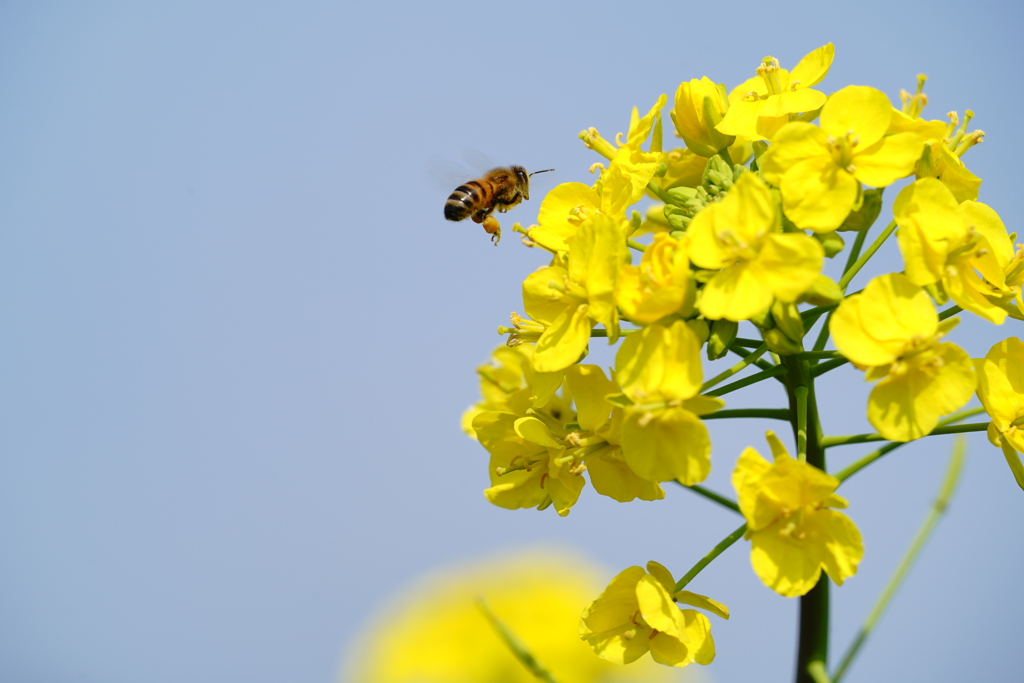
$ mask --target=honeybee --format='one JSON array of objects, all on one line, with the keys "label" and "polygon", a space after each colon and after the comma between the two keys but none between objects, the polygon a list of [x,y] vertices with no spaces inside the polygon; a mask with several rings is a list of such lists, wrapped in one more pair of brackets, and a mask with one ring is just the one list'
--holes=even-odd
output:
[{"label": "honeybee", "polygon": [[486,232],[492,236],[492,241],[496,246],[500,239],[500,224],[491,214],[496,210],[500,213],[504,213],[529,198],[529,180],[534,174],[552,171],[551,169],[529,173],[520,165],[491,169],[481,178],[469,181],[459,186],[449,197],[445,205],[445,219],[453,221],[461,221],[470,216],[475,223],[482,224]]}]

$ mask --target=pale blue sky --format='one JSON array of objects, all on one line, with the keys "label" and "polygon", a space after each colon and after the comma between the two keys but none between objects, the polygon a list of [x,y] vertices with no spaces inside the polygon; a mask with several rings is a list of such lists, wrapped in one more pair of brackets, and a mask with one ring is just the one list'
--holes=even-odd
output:
[{"label": "pale blue sky", "polygon": [[[656,559],[680,574],[738,523],[734,516],[675,487],[661,503],[621,505],[587,491],[570,516],[493,508],[484,499],[486,453],[457,429],[460,412],[478,397],[474,368],[500,340],[493,330],[521,307],[518,282],[544,260],[509,237],[495,249],[476,225],[445,223],[441,209],[449,190],[424,172],[430,161],[477,150],[498,162],[559,170],[536,178],[533,199],[508,219],[532,221],[543,193],[559,182],[584,181],[595,157],[575,136],[591,124],[610,137],[626,128],[631,106],[644,108],[691,76],[737,84],[769,53],[788,65],[829,40],[836,44],[836,63],[821,89],[831,92],[851,83],[876,86],[893,97],[927,72],[930,118],[971,107],[988,138],[966,161],[984,180],[981,195],[1015,232],[1022,223],[1019,162],[1021,4],[1008,2],[710,3],[276,3],[242,2],[106,3],[0,2],[0,623],[0,680],[24,682],[332,681],[347,643],[386,596],[427,569],[517,544],[545,542],[578,547],[614,570]],[[1005,680],[1019,673],[1023,499],[998,451],[974,434],[961,492],[847,680]],[[868,552],[858,576],[834,593],[834,653],[840,654],[893,569],[938,488],[951,441],[936,439],[906,447],[843,486]],[[720,657],[708,670],[718,681],[791,679],[797,602],[774,596],[750,572],[746,546],[736,546],[692,585],[732,607],[733,620],[714,625]],[[869,388],[852,369],[823,382],[820,395],[837,407],[824,425],[832,434],[869,431],[862,409]],[[763,442],[764,423],[728,429],[712,422],[716,461],[709,486],[729,493],[728,474],[742,447]],[[998,329],[970,321],[950,337],[976,355],[1024,327],[1015,320]],[[769,390],[729,405],[768,405],[780,398]],[[841,466],[869,448],[854,445],[832,457]],[[879,258],[890,269],[900,268],[892,243]]]}]

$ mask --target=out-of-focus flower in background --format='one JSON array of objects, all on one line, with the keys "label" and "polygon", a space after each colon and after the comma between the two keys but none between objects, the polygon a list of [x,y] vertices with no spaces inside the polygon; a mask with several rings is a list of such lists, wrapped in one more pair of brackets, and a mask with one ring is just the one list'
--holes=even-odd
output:
[{"label": "out-of-focus flower in background", "polygon": [[461,565],[442,568],[426,576],[379,608],[359,639],[350,645],[341,673],[342,683],[534,683],[537,679],[513,654],[477,604],[477,597],[486,600],[487,607],[559,683],[656,683],[708,681],[700,672],[671,670],[646,659],[626,667],[599,659],[579,637],[579,619],[584,606],[601,590],[611,574],[577,555],[560,550],[531,549]]}]

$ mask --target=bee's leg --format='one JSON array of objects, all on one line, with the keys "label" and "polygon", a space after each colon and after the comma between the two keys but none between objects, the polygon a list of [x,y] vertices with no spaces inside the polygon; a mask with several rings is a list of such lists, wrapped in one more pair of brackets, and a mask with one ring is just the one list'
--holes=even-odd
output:
[{"label": "bee's leg", "polygon": [[503,200],[497,206],[498,212],[504,213],[521,203],[523,198],[520,192],[518,192],[507,200]]},{"label": "bee's leg", "polygon": [[494,206],[476,211],[471,217],[473,221],[479,224],[484,222],[484,220],[488,218],[494,210]]},{"label": "bee's leg", "polygon": [[499,222],[492,216],[487,216],[483,221],[483,226],[486,232],[492,236],[491,240],[494,244],[496,246],[500,240],[501,236],[501,230]]}]

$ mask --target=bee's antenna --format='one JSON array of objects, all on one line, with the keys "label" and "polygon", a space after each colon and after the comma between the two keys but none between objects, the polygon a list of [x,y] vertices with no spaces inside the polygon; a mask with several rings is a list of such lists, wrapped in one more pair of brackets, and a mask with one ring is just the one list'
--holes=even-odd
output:
[{"label": "bee's antenna", "polygon": [[529,174],[530,177],[535,174],[553,171],[556,169],[545,169],[547,170],[536,171]]}]

